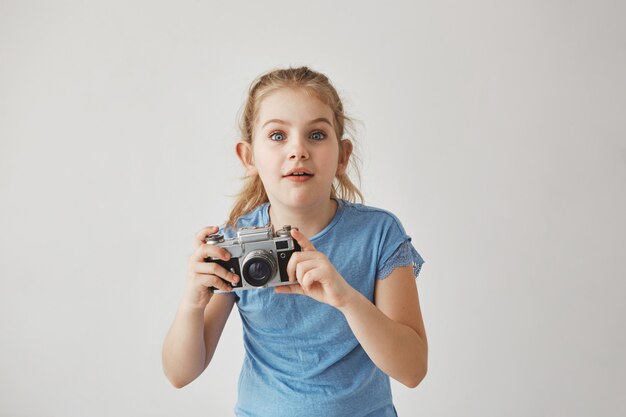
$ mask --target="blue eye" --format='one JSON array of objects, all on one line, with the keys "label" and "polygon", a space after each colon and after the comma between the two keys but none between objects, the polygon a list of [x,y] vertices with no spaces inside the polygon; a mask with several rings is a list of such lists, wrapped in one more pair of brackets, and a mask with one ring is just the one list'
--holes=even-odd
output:
[{"label": "blue eye", "polygon": [[269,138],[274,141],[283,141],[285,138],[284,134],[281,132],[274,132],[270,134]]},{"label": "blue eye", "polygon": [[326,137],[325,133],[319,131],[311,134],[310,138],[316,141],[322,140]]}]

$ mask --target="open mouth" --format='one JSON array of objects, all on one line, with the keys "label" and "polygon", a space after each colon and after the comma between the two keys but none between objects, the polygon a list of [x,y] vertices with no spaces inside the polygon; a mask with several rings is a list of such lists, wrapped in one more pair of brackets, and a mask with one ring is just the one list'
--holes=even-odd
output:
[{"label": "open mouth", "polygon": [[287,172],[284,176],[285,177],[300,178],[308,177],[312,177],[314,175],[306,169],[302,168],[296,168]]}]

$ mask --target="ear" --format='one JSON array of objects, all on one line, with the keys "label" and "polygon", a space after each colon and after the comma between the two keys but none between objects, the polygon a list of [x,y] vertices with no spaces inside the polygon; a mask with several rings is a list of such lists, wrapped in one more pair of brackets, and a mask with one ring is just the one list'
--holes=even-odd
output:
[{"label": "ear", "polygon": [[254,164],[253,154],[251,144],[247,142],[243,141],[239,141],[236,145],[236,153],[243,166],[245,167],[248,176],[254,176],[258,174],[258,172]]},{"label": "ear", "polygon": [[353,145],[351,141],[347,139],[342,139],[340,143],[338,167],[337,168],[336,175],[343,175],[347,168],[349,161],[351,155],[353,150]]}]

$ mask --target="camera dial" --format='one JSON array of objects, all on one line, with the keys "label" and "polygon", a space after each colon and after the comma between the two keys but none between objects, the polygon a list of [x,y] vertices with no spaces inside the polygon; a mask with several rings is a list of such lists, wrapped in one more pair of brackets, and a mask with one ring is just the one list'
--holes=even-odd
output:
[{"label": "camera dial", "polygon": [[213,245],[224,242],[225,240],[222,234],[211,234],[205,238],[205,242],[208,244],[212,244]]},{"label": "camera dial", "polygon": [[[281,237],[291,237],[291,233],[292,227],[289,225],[284,225],[283,228],[277,231],[276,232],[276,236]],[[292,229],[296,229],[297,231],[297,227]]]}]

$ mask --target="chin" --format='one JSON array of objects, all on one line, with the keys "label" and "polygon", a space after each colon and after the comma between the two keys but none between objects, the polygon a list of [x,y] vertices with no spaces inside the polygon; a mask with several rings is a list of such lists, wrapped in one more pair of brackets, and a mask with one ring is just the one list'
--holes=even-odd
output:
[{"label": "chin", "polygon": [[310,192],[302,191],[304,192],[300,192],[292,193],[286,201],[287,205],[291,206],[295,208],[303,208],[318,205],[326,201],[330,201],[330,193],[327,194],[329,195],[313,194]]}]

